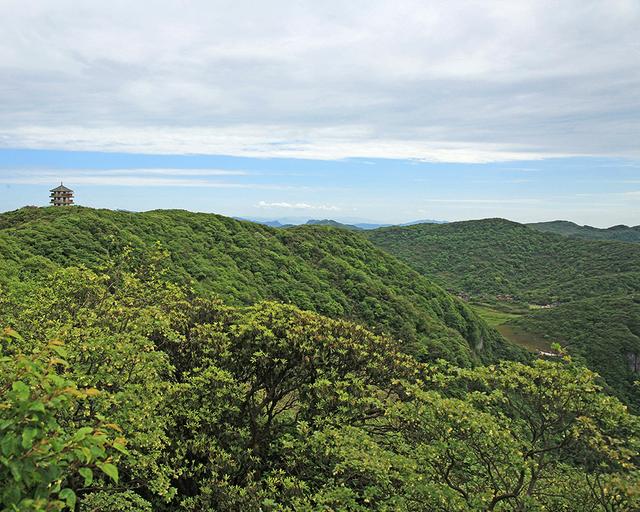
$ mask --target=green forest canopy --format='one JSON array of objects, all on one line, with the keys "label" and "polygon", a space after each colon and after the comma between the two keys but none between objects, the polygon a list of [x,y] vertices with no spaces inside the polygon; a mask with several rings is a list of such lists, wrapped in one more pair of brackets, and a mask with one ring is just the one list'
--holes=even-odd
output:
[{"label": "green forest canopy", "polygon": [[531,339],[548,343],[559,342],[591,368],[604,376],[614,392],[636,408],[640,402],[640,390],[634,383],[638,378],[638,366],[634,363],[640,355],[640,303],[637,297],[640,292],[640,245],[623,242],[582,240],[538,231],[526,226],[501,219],[488,219],[440,225],[426,224],[407,227],[382,228],[364,234],[373,242],[449,290],[466,295],[472,304],[481,304],[478,310],[496,323],[507,322],[498,329],[516,341]]},{"label": "green forest canopy", "polygon": [[618,399],[606,394],[599,376],[568,357],[527,362],[460,301],[354,233],[328,227],[304,227],[281,231],[211,215],[166,211],[139,214],[72,208],[68,209],[25,209],[0,216],[0,325],[6,326],[0,338],[0,482],[0,502],[5,510],[156,511],[237,511],[334,510],[338,511],[631,510],[638,508],[640,423]]},{"label": "green forest canopy", "polygon": [[22,285],[2,296],[1,323],[12,326],[1,339],[0,404],[2,504],[5,510],[158,511],[253,511],[333,510],[338,511],[631,510],[637,507],[639,421],[616,399],[603,394],[593,373],[566,358],[556,361],[538,360],[529,365],[514,361],[463,369],[443,362],[427,365],[404,353],[400,343],[372,333],[357,324],[332,319],[288,305],[267,302],[245,307],[227,306],[217,299],[183,288],[162,278],[161,268],[133,260],[95,272],[81,267],[69,267]]},{"label": "green forest canopy", "polygon": [[441,285],[456,291],[463,291],[480,299],[494,299],[499,295],[511,295],[515,299],[532,303],[545,304],[557,301],[563,302],[597,296],[603,293],[624,293],[640,291],[640,245],[609,241],[586,241],[538,231],[521,224],[501,219],[486,219],[445,224],[421,224],[413,226],[383,228],[362,233],[376,245],[386,250],[425,275],[429,275]]},{"label": "green forest canopy", "polygon": [[640,226],[634,226],[618,225],[607,228],[597,228],[589,226],[581,226],[568,221],[551,221],[547,222],[531,223],[526,225],[532,228],[539,231],[559,234],[572,237],[595,240],[614,240],[632,242],[640,242]]},{"label": "green forest canopy", "polygon": [[71,209],[27,208],[0,215],[0,256],[4,262],[0,282],[69,265],[82,265],[96,269],[127,249],[140,254],[154,246],[168,251],[167,277],[175,282],[189,285],[197,292],[217,293],[229,304],[250,305],[262,300],[277,300],[331,317],[347,319],[358,322],[379,333],[388,333],[405,342],[407,350],[417,355],[428,350],[431,358],[441,357],[467,365],[476,359],[493,360],[513,351],[496,332],[490,329],[462,302],[355,233],[319,226],[305,226],[281,230],[211,214],[199,214],[182,211],[155,211],[143,213],[118,212],[75,207]]}]

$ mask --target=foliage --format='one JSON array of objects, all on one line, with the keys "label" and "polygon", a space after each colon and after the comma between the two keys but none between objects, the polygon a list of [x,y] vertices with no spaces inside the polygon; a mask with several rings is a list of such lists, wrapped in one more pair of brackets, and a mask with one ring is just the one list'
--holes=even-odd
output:
[{"label": "foliage", "polygon": [[559,342],[577,358],[596,371],[604,378],[610,390],[637,410],[640,405],[640,390],[636,384],[640,365],[640,296],[633,295],[626,297],[607,297],[574,301],[554,308],[537,310],[526,316],[510,321],[507,325],[523,329],[529,332],[543,336],[550,341]]},{"label": "foliage", "polygon": [[363,229],[357,226],[341,223],[334,220],[328,219],[321,219],[323,220],[315,219],[311,219],[306,222],[307,225],[319,225],[328,226],[354,231],[358,231]]},{"label": "foliage", "polygon": [[[280,230],[210,214],[197,214],[184,211],[157,211],[141,213],[119,212],[81,208],[24,208],[0,215],[0,258],[8,271],[0,273],[0,286],[5,282],[14,288],[16,277],[42,277],[36,269],[57,266],[82,265],[97,270],[129,250],[129,259],[144,258],[157,244],[168,253],[164,276],[166,280],[191,287],[198,293],[216,293],[234,305],[250,305],[261,300],[274,300],[287,303],[331,317],[348,319],[364,325],[378,333],[387,333],[405,342],[405,350],[421,357],[446,358],[467,366],[479,360],[488,361],[504,356],[517,357],[516,352],[461,302],[392,257],[377,249],[356,233],[320,226],[305,226]],[[33,261],[27,276],[22,262]]]},{"label": "foliage", "polygon": [[[601,393],[596,374],[573,363],[568,356],[561,361],[538,360],[530,366],[515,362],[502,362],[498,366],[459,371],[460,377],[476,390],[467,395],[467,400],[493,417],[487,424],[492,442],[492,449],[483,450],[480,443],[468,440],[465,432],[460,450],[451,450],[454,458],[461,459],[461,454],[470,451],[491,485],[492,495],[486,509],[492,510],[500,500],[513,500],[517,505],[515,509],[537,509],[541,503],[552,509],[575,510],[575,497],[580,496],[582,500],[595,499],[607,509],[622,509],[618,489],[596,484],[614,479],[635,466],[639,446],[637,437],[638,419],[628,414],[626,407],[615,399]],[[553,488],[562,488],[564,476],[570,476],[574,485],[582,486],[573,490],[569,500]],[[459,492],[471,496],[469,485],[473,478],[462,477]],[[576,467],[585,471],[584,480],[580,485],[574,478]],[[503,428],[507,438],[501,440],[499,434],[493,435],[494,423]],[[461,460],[459,464],[452,463],[452,471],[469,464]],[[509,438],[515,442],[510,446],[504,442]]]},{"label": "foliage", "polygon": [[609,389],[637,410],[640,406],[640,396],[634,383],[639,377],[640,346],[638,320],[639,310],[636,296],[640,291],[640,245],[622,242],[582,240],[539,231],[523,225],[499,219],[488,219],[442,225],[426,224],[400,228],[385,228],[365,233],[375,244],[387,250],[417,270],[432,277],[448,289],[469,294],[473,303],[482,302],[476,309],[492,325],[502,324],[498,330],[515,343],[538,346],[559,342],[575,356],[604,377]]},{"label": "foliage", "polygon": [[65,349],[60,342],[54,341],[30,356],[12,352],[12,340],[20,340],[20,336],[13,330],[7,329],[2,340],[3,347],[0,367],[0,480],[3,484],[0,493],[0,502],[3,511],[42,511],[74,509],[78,491],[92,485],[95,471],[99,471],[117,483],[118,471],[109,452],[113,449],[126,453],[123,439],[112,436],[117,426],[106,424],[95,425],[87,424],[79,428],[66,429],[60,420],[66,411],[82,402],[89,401],[99,393],[95,388],[79,388],[67,377],[58,375],[57,369],[68,366]]},{"label": "foliage", "polygon": [[546,304],[558,301],[563,302],[608,294],[622,294],[640,290],[640,246],[635,244],[579,240],[537,231],[521,224],[501,219],[487,219],[478,221],[457,222],[448,224],[420,224],[415,226],[383,228],[363,233],[373,242],[410,265],[424,275],[428,275],[446,288],[469,293],[476,299],[489,298],[495,300],[497,295],[511,295],[514,299],[532,303]]},{"label": "foliage", "polygon": [[153,512],[151,504],[146,500],[134,492],[129,490],[122,492],[112,490],[108,491],[99,491],[88,494],[82,499],[80,510],[82,512]]},{"label": "foliage", "polygon": [[3,321],[34,334],[13,340],[11,350],[38,359],[43,339],[64,338],[66,364],[55,364],[55,379],[74,380],[91,390],[90,397],[51,411],[61,439],[70,439],[86,424],[102,433],[110,423],[118,423],[117,436],[128,440],[118,460],[102,460],[119,468],[117,486],[103,476],[100,487],[92,487],[86,472],[71,460],[66,477],[82,511],[133,510],[257,510],[443,510],[629,510],[637,490],[639,426],[623,405],[602,393],[596,375],[570,361],[505,362],[496,366],[461,369],[444,362],[433,365],[421,363],[403,352],[401,343],[370,332],[357,324],[328,318],[287,305],[267,302],[248,307],[227,306],[217,299],[198,295],[164,280],[153,257],[132,273],[116,261],[98,273],[82,268],[62,269],[45,281],[52,286],[33,286],[26,295],[6,297]]},{"label": "foliage", "polygon": [[[24,210],[0,217],[6,265],[1,273],[0,324],[10,326],[2,346],[0,425],[9,430],[13,456],[1,459],[2,482],[14,477],[10,464],[39,454],[22,445],[47,446],[49,458],[29,463],[21,470],[20,499],[42,499],[41,509],[73,507],[84,512],[129,511],[439,511],[622,511],[638,509],[640,424],[619,400],[606,394],[597,375],[568,356],[531,362],[505,361],[482,367],[460,348],[491,342],[492,332],[458,301],[352,233],[327,227],[306,227],[277,231],[216,217],[173,212],[153,212],[144,215],[69,209],[62,213]],[[281,263],[287,293],[303,304],[312,297],[304,283],[316,283],[332,297],[344,297],[349,312],[357,311],[358,323],[271,301],[253,301],[232,292],[221,301],[184,269],[212,249],[205,242],[225,228],[230,239],[223,254],[233,254],[234,267],[224,276],[240,280],[246,264],[271,265],[270,246],[288,256]],[[430,360],[417,350],[407,350],[407,338],[384,334],[405,329],[429,342]],[[276,288],[248,275],[245,283],[235,282],[235,289],[260,295]],[[55,230],[80,238],[43,247]],[[114,230],[133,241],[130,248],[108,239]],[[178,254],[165,250],[165,241],[185,245]],[[38,487],[39,475],[53,475],[52,486]],[[30,440],[33,421],[49,425]],[[208,283],[228,284],[205,268]],[[397,325],[391,317],[396,308],[407,308]],[[163,229],[162,246],[150,242]],[[198,240],[190,246],[181,230]],[[15,486],[3,486],[8,499]],[[361,325],[371,321],[377,333]],[[21,510],[38,508],[26,501]],[[84,265],[68,266],[79,258]],[[94,456],[87,460],[83,446]]]},{"label": "foliage", "polygon": [[531,228],[539,231],[559,234],[561,235],[593,240],[614,240],[630,242],[640,242],[640,226],[631,227],[623,225],[614,226],[604,229],[597,228],[589,226],[580,226],[574,223],[567,221],[552,221],[527,224]]}]

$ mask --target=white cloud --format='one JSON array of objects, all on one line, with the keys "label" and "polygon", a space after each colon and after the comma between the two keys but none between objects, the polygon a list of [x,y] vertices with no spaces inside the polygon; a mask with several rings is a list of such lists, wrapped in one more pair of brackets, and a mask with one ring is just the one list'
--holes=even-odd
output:
[{"label": "white cloud", "polygon": [[543,202],[542,200],[534,198],[510,199],[503,199],[499,198],[493,199],[467,199],[449,198],[447,199],[429,199],[428,203],[438,203],[461,204],[483,204],[494,205],[507,204],[511,205],[518,204],[537,204]]},{"label": "white cloud", "polygon": [[[199,176],[209,177],[220,176],[244,176],[251,173],[239,170],[213,169],[166,168],[118,168],[116,169],[72,169],[71,171],[74,175],[115,176],[125,175],[146,176],[186,176],[190,177]],[[61,173],[70,172],[67,170],[37,169],[26,169],[10,170],[0,169],[0,174],[7,176],[37,176],[50,178]]]},{"label": "white cloud", "polygon": [[338,207],[333,205],[312,205],[307,203],[301,202],[292,203],[286,202],[272,202],[260,201],[255,207],[262,208],[273,208],[296,209],[307,210],[330,211],[338,211],[342,209]]},{"label": "white cloud", "polygon": [[218,181],[216,177],[246,176],[248,172],[240,171],[231,171],[216,169],[111,169],[99,170],[67,169],[59,170],[22,169],[18,170],[0,170],[0,184],[41,185],[49,185],[62,179],[71,186],[82,185],[113,186],[142,187],[192,187],[267,190],[295,190],[308,189],[308,187],[298,187],[287,185]]},{"label": "white cloud", "polygon": [[527,159],[567,155],[640,156],[636,138],[640,130],[640,3],[636,0],[583,1],[521,0],[516,2],[461,0],[442,2],[365,0],[313,2],[208,0],[140,2],[100,2],[4,0],[0,5],[0,146],[161,153],[214,153],[267,157],[343,158],[351,156],[409,158],[439,161],[478,162]]},{"label": "white cloud", "polygon": [[[139,168],[137,169],[110,169],[102,171],[97,171],[104,174],[117,176],[118,175],[128,175],[132,174],[139,175],[159,175],[182,176],[242,176],[250,174],[246,171],[219,169],[209,169],[167,168]],[[96,170],[87,170],[83,172],[96,174]],[[78,170],[73,171],[78,173]]]},{"label": "white cloud", "polygon": [[[98,128],[65,126],[60,128],[39,127],[17,128],[10,132],[0,132],[0,147],[29,147],[53,149],[115,151],[152,154],[176,154],[209,153],[261,158],[280,157],[322,159],[339,159],[355,157],[412,159],[421,161],[474,163],[507,160],[535,160],[545,156],[534,152],[529,152],[522,147],[489,143],[465,143],[419,140],[383,140],[375,137],[362,126],[337,126],[331,129],[319,128],[308,128],[303,132],[293,127],[283,126],[268,126],[262,127],[242,126],[219,128],[148,128],[144,130],[133,128]],[[553,156],[569,156],[558,154]]]}]

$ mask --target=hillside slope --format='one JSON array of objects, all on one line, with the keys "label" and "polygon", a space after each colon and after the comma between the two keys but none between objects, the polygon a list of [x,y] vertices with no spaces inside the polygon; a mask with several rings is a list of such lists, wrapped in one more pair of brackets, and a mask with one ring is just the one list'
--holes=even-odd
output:
[{"label": "hillside slope", "polygon": [[520,329],[562,344],[574,355],[579,357],[590,367],[597,370],[620,397],[629,403],[640,404],[640,394],[634,382],[640,377],[640,294],[629,296],[606,296],[575,301],[550,309],[533,310],[530,314],[509,321],[506,325],[513,329]]},{"label": "hillside slope", "polygon": [[429,275],[440,284],[457,292],[465,292],[479,298],[494,298],[501,295],[511,295],[517,300],[544,304],[557,301],[567,301],[600,295],[605,291],[609,294],[619,294],[640,291],[640,246],[617,242],[584,241],[537,231],[521,224],[501,219],[478,220],[440,225],[428,224],[380,229],[364,234],[376,245],[386,250],[425,275]]},{"label": "hillside slope", "polygon": [[0,215],[0,254],[2,266],[0,284],[59,266],[85,265],[91,268],[99,267],[128,247],[139,253],[147,252],[158,243],[171,254],[167,269],[169,280],[189,284],[197,291],[218,294],[229,304],[248,305],[263,300],[277,300],[332,317],[350,319],[403,340],[408,351],[420,355],[426,350],[430,358],[443,357],[461,364],[469,364],[475,359],[493,359],[511,352],[498,333],[489,328],[463,303],[391,256],[381,251],[359,235],[345,230],[319,226],[304,226],[281,230],[210,214],[197,214],[184,211],[157,211],[142,213],[119,212],[75,207],[66,209],[26,208]]},{"label": "hillside slope", "polygon": [[572,222],[570,221],[555,221],[526,224],[531,228],[539,231],[592,240],[612,240],[632,242],[640,242],[640,226],[634,226],[618,225],[603,229],[585,225],[581,226]]},{"label": "hillside slope", "polygon": [[370,240],[422,273],[430,276],[444,287],[463,296],[504,335],[513,342],[531,348],[550,350],[551,343],[558,342],[568,347],[570,353],[581,358],[593,369],[602,375],[617,394],[631,404],[640,405],[640,394],[633,382],[640,377],[640,367],[634,363],[640,356],[640,340],[637,327],[640,309],[636,296],[640,290],[640,245],[611,241],[590,241],[537,231],[527,226],[500,219],[488,219],[442,225],[421,225],[403,228],[384,228],[366,234]]}]

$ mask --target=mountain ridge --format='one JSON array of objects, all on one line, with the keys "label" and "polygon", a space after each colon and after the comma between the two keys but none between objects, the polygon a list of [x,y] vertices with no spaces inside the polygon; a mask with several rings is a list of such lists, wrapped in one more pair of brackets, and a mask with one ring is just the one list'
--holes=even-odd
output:
[{"label": "mountain ridge", "polygon": [[547,222],[529,223],[526,225],[539,231],[552,233],[584,239],[603,240],[613,240],[631,242],[640,242],[640,226],[629,226],[622,224],[617,225],[606,228],[598,228],[587,225],[579,225],[573,222],[564,220],[556,220]]},{"label": "mountain ridge", "polygon": [[15,276],[50,266],[84,265],[95,269],[128,246],[139,252],[152,249],[158,241],[170,254],[169,275],[173,281],[187,283],[197,291],[217,294],[232,304],[249,305],[264,300],[279,300],[334,318],[349,319],[404,340],[415,352],[427,349],[433,357],[444,357],[469,365],[474,359],[490,357],[493,351],[511,351],[498,333],[490,329],[460,301],[391,256],[379,250],[358,234],[344,229],[320,226],[298,226],[285,229],[276,229],[213,214],[193,213],[183,210],[157,210],[140,213],[118,212],[77,207],[66,209],[37,208],[19,210],[0,215],[0,257],[4,259],[5,273]]}]

